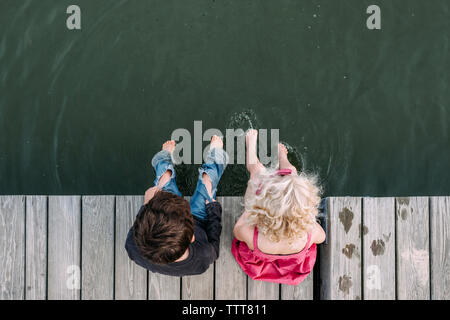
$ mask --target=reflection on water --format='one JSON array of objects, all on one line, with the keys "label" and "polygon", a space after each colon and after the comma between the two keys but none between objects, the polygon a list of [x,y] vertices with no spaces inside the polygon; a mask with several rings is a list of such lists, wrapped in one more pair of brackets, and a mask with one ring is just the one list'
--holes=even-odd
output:
[{"label": "reflection on water", "polygon": [[[432,5],[418,0],[408,0],[408,7],[385,0],[380,0],[383,20],[381,32],[365,30],[365,7],[359,0],[336,2],[282,0],[277,2],[175,1],[77,1],[82,10],[82,31],[70,31],[65,28],[66,10],[71,0],[0,1],[0,194],[141,194],[154,178],[150,163],[151,157],[176,128],[185,128],[192,132],[194,120],[203,120],[203,128],[234,129],[280,129],[280,139],[288,148],[290,161],[303,170],[318,174],[326,195],[444,195],[450,193],[449,104],[449,25],[447,0],[436,0]],[[219,187],[220,195],[242,195],[249,175],[243,165],[229,165]],[[191,194],[197,180],[197,166],[183,165],[177,167],[178,183],[183,193]]]}]

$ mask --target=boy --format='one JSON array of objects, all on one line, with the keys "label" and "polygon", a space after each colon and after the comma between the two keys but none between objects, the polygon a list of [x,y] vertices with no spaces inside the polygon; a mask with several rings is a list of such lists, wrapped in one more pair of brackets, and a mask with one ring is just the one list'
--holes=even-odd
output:
[{"label": "boy", "polygon": [[175,183],[175,172],[171,157],[176,143],[172,140],[163,144],[162,150],[153,157],[152,164],[156,172],[155,186],[146,191],[144,203],[139,212],[134,223],[127,236],[125,247],[130,258],[139,265],[153,272],[174,276],[196,275],[205,272],[208,268],[219,256],[219,247],[221,228],[221,217],[222,209],[220,203],[215,201],[217,186],[228,161],[228,156],[223,149],[223,141],[217,136],[212,136],[209,153],[205,162],[199,170],[199,177],[196,189],[191,199],[190,203],[183,198]]}]

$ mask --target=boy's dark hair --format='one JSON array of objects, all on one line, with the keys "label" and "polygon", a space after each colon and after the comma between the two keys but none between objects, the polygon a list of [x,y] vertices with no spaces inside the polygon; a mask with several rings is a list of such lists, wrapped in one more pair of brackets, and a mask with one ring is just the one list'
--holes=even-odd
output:
[{"label": "boy's dark hair", "polygon": [[188,248],[194,233],[194,223],[190,208],[189,202],[183,198],[169,192],[159,191],[154,196],[144,207],[144,209],[137,217],[134,223],[134,238],[138,249],[142,256],[154,263],[159,264],[167,264],[175,261],[181,257]]}]

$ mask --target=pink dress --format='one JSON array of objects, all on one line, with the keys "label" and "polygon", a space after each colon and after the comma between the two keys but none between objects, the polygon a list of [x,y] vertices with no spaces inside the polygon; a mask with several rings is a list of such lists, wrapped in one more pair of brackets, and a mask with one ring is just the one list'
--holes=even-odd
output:
[{"label": "pink dress", "polygon": [[245,242],[240,241],[235,238],[232,245],[232,254],[243,270],[247,274],[254,280],[258,280],[292,285],[296,285],[303,281],[311,272],[314,266],[316,258],[317,250],[316,244],[309,246],[312,234],[308,233],[307,242],[304,249],[298,253],[286,255],[277,255],[267,254],[260,251],[257,246],[258,229],[255,226],[253,238],[253,251],[249,248]]}]

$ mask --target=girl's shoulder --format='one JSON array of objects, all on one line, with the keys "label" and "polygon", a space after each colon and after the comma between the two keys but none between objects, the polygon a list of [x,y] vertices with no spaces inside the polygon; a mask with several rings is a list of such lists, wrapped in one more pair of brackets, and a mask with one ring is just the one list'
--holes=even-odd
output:
[{"label": "girl's shoulder", "polygon": [[253,241],[255,226],[250,225],[246,223],[242,226],[241,230],[241,234],[240,232],[242,238],[241,241],[244,241],[251,250],[254,250]]},{"label": "girl's shoulder", "polygon": [[280,255],[289,255],[298,253],[302,251],[305,247],[307,243],[308,237],[307,235],[301,239],[299,239],[292,243],[286,239],[282,239],[278,242],[274,242],[269,239],[265,236],[259,232],[258,236],[258,240],[257,244],[260,251],[267,254]]},{"label": "girl's shoulder", "polygon": [[313,229],[311,232],[311,243],[314,243],[319,244],[325,241],[326,236],[325,232],[321,226],[318,222],[315,222],[315,224]]},{"label": "girl's shoulder", "polygon": [[238,220],[234,228],[234,234],[237,239],[246,243],[249,248],[253,250],[253,238],[254,226],[248,224],[247,222],[248,212],[244,212]]},{"label": "girl's shoulder", "polygon": [[[267,254],[294,254],[302,251],[307,244],[309,236],[307,234],[301,239],[292,243],[286,240],[282,240],[279,242],[273,242],[261,232],[258,232],[257,245],[260,251]],[[235,231],[235,235],[238,240],[246,243],[249,249],[254,250],[253,240],[256,226],[246,223],[245,219],[241,219],[238,222],[237,227]],[[319,224],[316,223],[312,231],[309,232],[311,239],[309,242],[309,246],[311,246],[315,243],[322,243],[325,239],[325,233]]]}]

